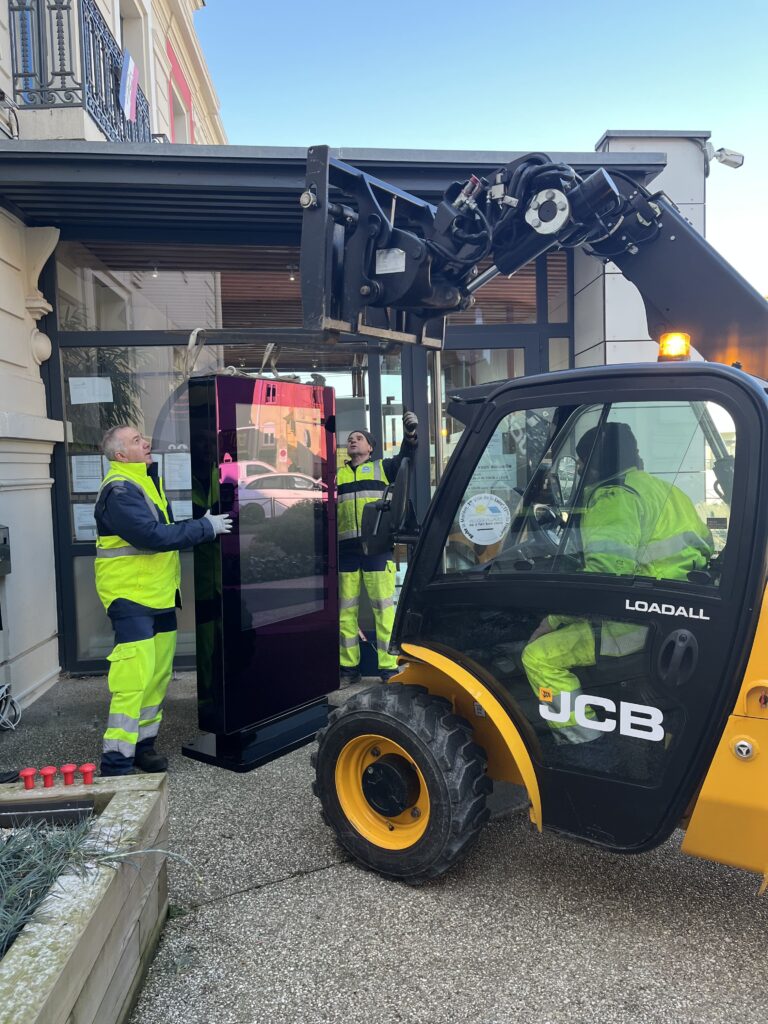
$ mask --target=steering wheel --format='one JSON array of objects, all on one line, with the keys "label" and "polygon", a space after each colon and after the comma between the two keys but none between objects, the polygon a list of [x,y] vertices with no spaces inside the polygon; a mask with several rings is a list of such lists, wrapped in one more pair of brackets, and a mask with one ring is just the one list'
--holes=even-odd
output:
[{"label": "steering wheel", "polygon": [[560,509],[555,504],[533,503],[531,510],[530,523],[532,532],[536,534],[536,539],[542,543],[548,554],[557,554],[565,525]]}]

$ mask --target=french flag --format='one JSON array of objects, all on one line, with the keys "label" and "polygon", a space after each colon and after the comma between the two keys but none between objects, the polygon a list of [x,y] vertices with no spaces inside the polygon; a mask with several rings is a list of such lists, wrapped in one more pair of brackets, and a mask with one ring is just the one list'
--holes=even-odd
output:
[{"label": "french flag", "polygon": [[138,86],[138,69],[133,59],[128,51],[124,51],[119,96],[120,106],[127,121],[132,122],[136,121],[136,105]]}]

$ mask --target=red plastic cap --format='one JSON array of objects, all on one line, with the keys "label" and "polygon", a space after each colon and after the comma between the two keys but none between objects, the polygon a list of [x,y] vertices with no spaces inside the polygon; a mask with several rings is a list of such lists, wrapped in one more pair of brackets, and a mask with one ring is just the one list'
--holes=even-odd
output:
[{"label": "red plastic cap", "polygon": [[34,788],[34,779],[37,773],[37,769],[33,767],[28,767],[20,770],[19,774],[24,783],[24,787],[26,790],[30,790]]},{"label": "red plastic cap", "polygon": [[96,767],[94,763],[87,763],[80,765],[78,771],[83,775],[83,782],[90,785],[93,781],[93,777]]},{"label": "red plastic cap", "polygon": [[43,778],[43,783],[45,788],[51,788],[54,784],[54,780],[58,770],[55,766],[45,766],[40,769],[40,773]]}]

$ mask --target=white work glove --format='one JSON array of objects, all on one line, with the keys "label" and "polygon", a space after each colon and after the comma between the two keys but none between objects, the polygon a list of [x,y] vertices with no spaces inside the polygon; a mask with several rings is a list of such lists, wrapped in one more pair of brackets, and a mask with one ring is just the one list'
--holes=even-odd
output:
[{"label": "white work glove", "polygon": [[411,438],[415,437],[418,425],[418,419],[415,413],[408,411],[403,414],[403,420],[404,430],[406,437]]},{"label": "white work glove", "polygon": [[227,534],[231,532],[232,526],[232,520],[229,514],[221,514],[213,515],[209,508],[203,517],[210,521],[214,529],[214,537],[223,534]]}]

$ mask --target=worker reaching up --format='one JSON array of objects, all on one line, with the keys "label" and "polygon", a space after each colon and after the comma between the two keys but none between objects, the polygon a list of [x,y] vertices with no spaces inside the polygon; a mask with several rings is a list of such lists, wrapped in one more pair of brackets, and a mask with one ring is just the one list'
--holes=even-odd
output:
[{"label": "worker reaching up", "polygon": [[394,620],[395,568],[392,551],[379,555],[364,555],[361,540],[361,529],[363,509],[367,503],[380,500],[388,485],[394,481],[403,458],[412,455],[416,451],[418,419],[412,411],[403,415],[404,437],[398,454],[389,459],[374,459],[375,439],[366,429],[353,430],[348,436],[347,445],[348,458],[337,474],[338,507],[340,619],[340,673],[342,682],[356,682],[360,677],[360,657],[358,619],[361,584],[365,586],[374,614],[378,668],[384,682],[396,671],[396,658],[387,653]]},{"label": "worker reaching up", "polygon": [[[701,520],[692,501],[681,489],[645,472],[634,434],[626,423],[609,423],[586,431],[576,446],[578,472],[587,471],[583,496],[585,505],[580,524],[585,571],[623,576],[644,576],[659,579],[686,580],[690,571],[705,569],[714,549],[710,531]],[[605,621],[600,624],[599,651],[592,622],[568,616],[548,615],[540,622],[523,651],[522,660],[531,687],[540,698],[545,690],[554,718],[558,715],[563,694],[570,693],[571,706],[581,691],[579,679],[570,668],[595,665],[598,656],[619,657],[635,653],[645,645],[647,629],[637,624]],[[599,738],[601,732],[576,724],[573,712],[564,722],[548,719],[557,740],[580,743]]]}]

